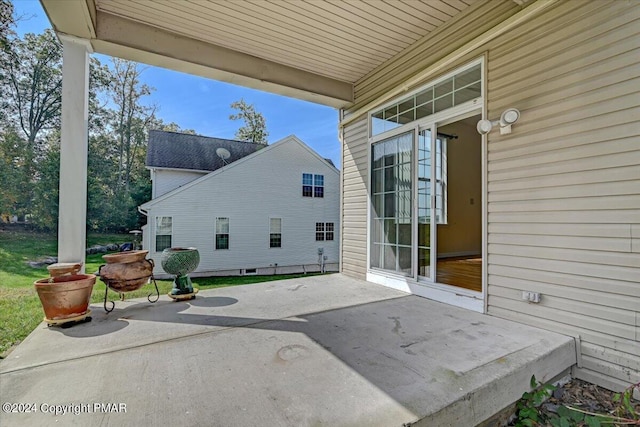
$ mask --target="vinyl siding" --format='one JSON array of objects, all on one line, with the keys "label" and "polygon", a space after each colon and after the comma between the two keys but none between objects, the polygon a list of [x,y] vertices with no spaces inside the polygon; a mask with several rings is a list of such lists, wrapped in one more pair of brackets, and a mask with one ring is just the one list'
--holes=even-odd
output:
[{"label": "vinyl siding", "polygon": [[[496,129],[488,135],[487,242],[488,314],[579,337],[581,359],[574,375],[616,390],[640,379],[640,176],[640,3],[619,1],[581,2],[560,2],[459,60],[442,74],[486,54],[487,90],[487,117],[497,118],[506,107],[517,107],[523,114],[510,135],[500,135]],[[520,10],[513,2],[479,2],[432,37],[414,45],[356,84],[356,108],[374,100],[478,35]],[[354,123],[345,129],[345,176],[366,176],[366,121]],[[348,194],[359,196],[362,188],[345,178],[345,235],[366,229],[366,213],[361,215],[356,202],[350,209]],[[532,305],[521,300],[523,290],[541,292],[542,302]],[[366,261],[366,247],[357,253],[354,241],[350,242],[352,265]],[[348,209],[360,217],[346,221]]]},{"label": "vinyl siding", "polygon": [[[339,172],[301,143],[291,137],[235,162],[148,204],[148,229],[150,253],[156,264],[156,272],[161,273],[161,254],[154,251],[155,216],[171,216],[173,228],[172,247],[192,246],[199,249],[201,260],[196,273],[215,272],[255,268],[260,269],[278,265],[279,271],[288,266],[318,265],[317,249],[323,247],[327,264],[337,264],[339,260],[340,224],[339,211]],[[324,198],[314,198],[302,196],[302,173],[324,174]],[[229,250],[215,250],[215,229],[217,217],[229,217]],[[270,218],[282,218],[282,248],[269,248]],[[333,222],[335,229],[334,241],[315,241],[315,226],[316,222]]]},{"label": "vinyl siding", "polygon": [[[505,107],[516,106],[523,114],[511,135],[490,134],[488,140],[488,313],[497,316],[580,337],[582,358],[574,375],[616,389],[640,380],[640,256],[633,251],[633,231],[640,222],[640,126],[636,120],[640,115],[640,37],[638,33],[640,7],[636,2],[563,2],[488,45],[488,115],[496,118]],[[542,293],[541,304],[529,304],[521,300],[522,290]]]},{"label": "vinyl siding", "polygon": [[368,140],[367,133],[368,125],[365,117],[344,128],[342,189],[343,199],[342,222],[343,226],[342,237],[342,272],[347,275],[363,279],[366,278],[367,232],[368,168]]},{"label": "vinyl siding", "polygon": [[167,170],[159,169],[155,171],[153,184],[153,197],[159,197],[175,189],[180,187],[205,175],[207,173],[201,172],[189,171]]}]

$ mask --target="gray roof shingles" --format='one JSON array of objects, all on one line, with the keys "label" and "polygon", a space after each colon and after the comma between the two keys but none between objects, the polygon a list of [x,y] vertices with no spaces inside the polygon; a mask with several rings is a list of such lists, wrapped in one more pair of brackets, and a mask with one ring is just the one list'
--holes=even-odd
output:
[{"label": "gray roof shingles", "polygon": [[230,152],[230,158],[225,161],[228,164],[255,152],[264,147],[264,145],[254,143],[173,132],[156,130],[150,130],[147,152],[146,166],[152,168],[163,168],[214,171],[226,165],[215,151],[219,148],[224,148]]}]

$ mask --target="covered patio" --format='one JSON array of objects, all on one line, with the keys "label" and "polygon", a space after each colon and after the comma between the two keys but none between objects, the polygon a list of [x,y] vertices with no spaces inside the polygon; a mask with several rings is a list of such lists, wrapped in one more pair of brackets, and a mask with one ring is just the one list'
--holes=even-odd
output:
[{"label": "covered patio", "polygon": [[[67,329],[39,327],[0,364],[0,394],[5,402],[36,403],[37,412],[18,414],[1,414],[0,423],[4,426],[69,425],[95,426],[123,425],[297,426],[475,426],[518,399],[527,389],[531,375],[545,382],[565,373],[576,361],[574,338],[471,312],[341,275],[335,274],[203,291],[196,300],[176,304],[165,297],[154,305],[143,299],[117,303],[116,310],[107,316],[100,305],[93,306],[93,321]],[[93,404],[116,404],[104,411]]]},{"label": "covered patio", "polygon": [[[546,381],[575,364],[572,375],[618,391],[638,380],[640,337],[637,278],[640,225],[638,189],[637,94],[640,7],[632,2],[561,2],[552,0],[280,1],[245,1],[40,0],[64,45],[59,234],[59,261],[75,262],[84,260],[86,196],[88,55],[97,52],[333,106],[339,110],[342,151],[340,276],[310,280],[296,290],[261,284],[251,300],[237,294],[242,288],[218,291],[192,304],[126,307],[117,316],[62,333],[39,330],[14,353],[22,358],[3,362],[3,387],[23,398],[50,396],[19,387],[17,377],[58,369],[69,375],[86,364],[110,369],[90,371],[99,387],[60,392],[69,399],[77,395],[117,398],[108,388],[128,384],[127,395],[145,393],[130,379],[155,381],[149,386],[165,400],[154,399],[141,417],[159,413],[168,421],[189,412],[194,424],[220,416],[220,425],[250,424],[245,414],[257,413],[280,425],[413,423],[424,419],[427,425],[474,425],[521,395],[532,374]],[[479,245],[472,255],[480,257],[479,292],[438,284],[437,272],[421,273],[420,266],[435,270],[438,253],[436,226],[419,249],[419,203],[411,205],[409,215],[379,215],[394,226],[402,223],[412,230],[403,248],[388,231],[376,242],[372,211],[372,147],[408,132],[415,153],[422,134],[473,118],[497,121],[512,106],[523,113],[512,133],[494,131],[481,136],[468,125],[479,145],[479,197],[464,197],[466,204],[478,206]],[[438,100],[453,100],[458,92],[437,93],[439,85],[462,77],[473,66],[480,78],[470,97],[436,111]],[[413,169],[411,187],[384,190],[402,200],[418,200],[419,178]],[[436,224],[436,167],[430,166],[429,224]],[[486,316],[379,287],[371,282],[475,310]],[[195,389],[209,406],[196,416],[190,400],[181,399]],[[29,352],[29,343],[39,335],[52,340],[45,354]],[[385,246],[387,265],[372,262],[372,242]],[[106,329],[83,338],[70,335],[88,328]],[[377,116],[389,127],[378,134],[371,132]],[[452,422],[431,418],[447,413],[464,418]],[[219,307],[219,296],[239,302]],[[435,94],[421,105],[422,90]],[[304,287],[322,292],[301,297]],[[300,298],[270,298],[275,292]],[[427,114],[417,110],[422,105],[434,106]],[[68,339],[81,344],[68,351]],[[567,336],[544,332],[533,327],[560,332]]]}]

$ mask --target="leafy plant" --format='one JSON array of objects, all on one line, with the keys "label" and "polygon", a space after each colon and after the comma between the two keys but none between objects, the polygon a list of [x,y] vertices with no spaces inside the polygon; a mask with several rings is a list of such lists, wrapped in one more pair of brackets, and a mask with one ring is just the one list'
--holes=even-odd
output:
[{"label": "leafy plant", "polygon": [[[559,407],[557,412],[558,416],[550,420],[553,427],[561,427],[586,426],[590,427],[613,426],[640,426],[640,413],[637,408],[632,402],[633,393],[636,388],[640,389],[640,382],[630,386],[621,393],[614,394],[612,400],[617,405],[612,412],[614,415],[597,414],[570,407]],[[574,423],[567,423],[572,420]]]},{"label": "leafy plant", "polygon": [[557,408],[557,415],[553,415],[549,417],[549,423],[554,427],[572,427],[576,426],[599,427],[612,424],[608,422],[606,415],[590,414],[574,408],[563,406]]},{"label": "leafy plant", "polygon": [[633,393],[636,388],[640,391],[640,382],[632,385],[625,389],[623,393],[616,393],[613,398],[613,402],[618,404],[614,411],[618,417],[629,419],[627,421],[635,420],[636,421],[635,425],[640,425],[640,413],[632,403]]},{"label": "leafy plant", "polygon": [[539,383],[533,375],[530,382],[532,392],[525,392],[517,403],[515,427],[530,427],[548,425],[555,427],[585,427],[624,426],[640,426],[640,412],[633,402],[633,393],[635,389],[640,390],[640,383],[632,385],[623,392],[614,394],[612,401],[617,404],[611,414],[599,414],[568,406],[559,406],[554,414],[545,414],[539,407],[552,395],[556,387],[552,385]]},{"label": "leafy plant", "polygon": [[551,396],[556,387],[550,384],[545,384],[539,383],[533,374],[530,381],[530,385],[533,391],[523,393],[522,398],[516,403],[516,427],[533,427],[545,421],[542,416],[539,410],[540,405]]}]

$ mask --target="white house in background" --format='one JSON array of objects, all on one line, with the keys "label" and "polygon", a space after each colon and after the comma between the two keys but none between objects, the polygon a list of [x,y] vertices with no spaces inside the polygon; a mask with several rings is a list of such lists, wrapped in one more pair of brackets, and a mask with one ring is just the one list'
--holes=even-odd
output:
[{"label": "white house in background", "polygon": [[340,173],[330,161],[322,158],[294,135],[261,149],[254,144],[192,135],[156,131],[150,136],[148,167],[152,170],[154,198],[139,208],[149,219],[143,230],[143,245],[156,265],[155,274],[162,275],[161,254],[166,247],[197,247],[202,261],[193,275],[228,275],[289,273],[319,271],[337,271],[339,267],[340,194],[339,189]]}]

